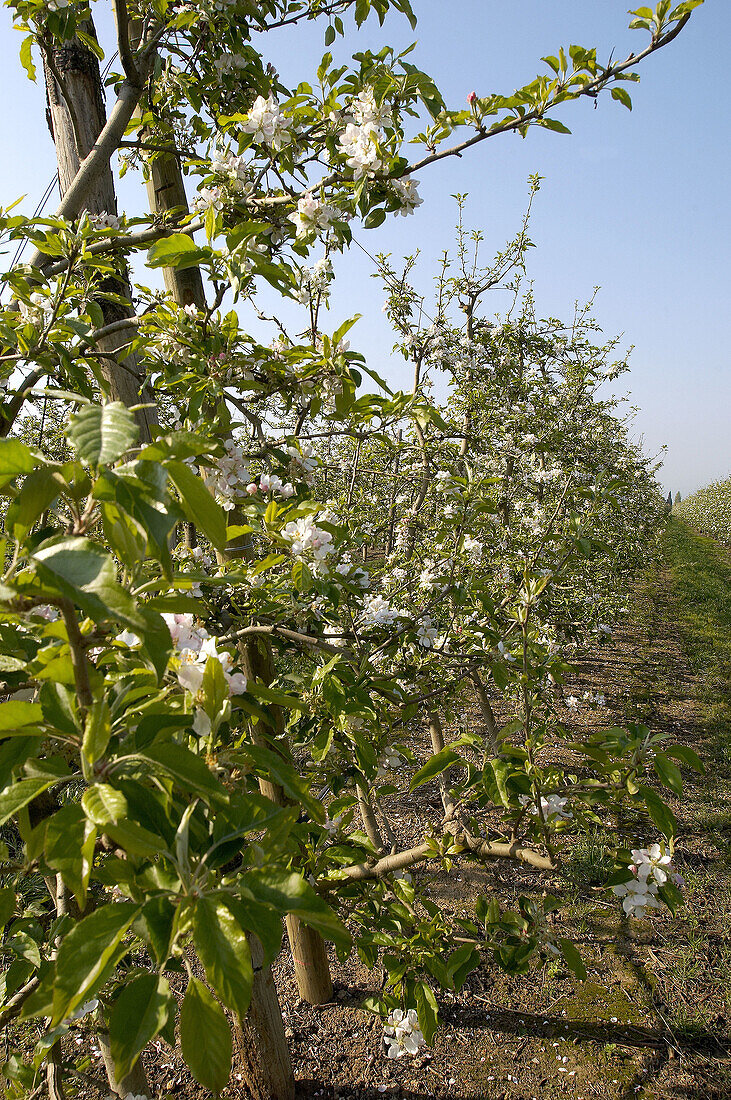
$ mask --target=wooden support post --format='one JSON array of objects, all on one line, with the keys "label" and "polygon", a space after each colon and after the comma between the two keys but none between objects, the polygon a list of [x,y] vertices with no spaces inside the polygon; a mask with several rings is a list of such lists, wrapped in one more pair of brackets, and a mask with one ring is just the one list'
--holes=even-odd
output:
[{"label": "wooden support post", "polygon": [[[56,149],[60,191],[62,200],[73,184],[83,161],[93,148],[106,123],[106,115],[98,59],[78,37],[68,43],[44,47],[44,68],[48,109],[47,118]],[[137,410],[135,414],[143,443],[151,440],[151,430],[157,426],[157,416],[151,392],[145,388],[136,356],[128,355],[121,360],[118,354],[128,338],[128,334],[121,332],[101,338],[96,345],[102,353],[100,366],[112,399],[122,402],[129,407],[145,402],[153,406]],[[90,213],[117,215],[114,181],[111,168],[107,163],[88,190],[82,208]],[[103,298],[99,300],[106,326],[133,315],[132,308]],[[129,301],[131,293],[127,276],[121,272],[103,282],[100,289]],[[94,24],[89,19],[82,28],[86,34],[95,37]],[[59,74],[63,82],[63,93],[54,74]]]},{"label": "wooden support post", "polygon": [[242,1020],[238,1020],[234,1029],[234,1052],[237,1065],[240,1069],[253,1100],[294,1100],[295,1084],[279,1001],[270,967],[263,965],[263,953],[259,940],[253,935],[249,937],[254,975],[252,997],[248,1015]]},{"label": "wooden support post", "polygon": [[[432,711],[429,715],[429,724],[432,747],[435,754],[440,753],[445,748],[441,720],[438,712]],[[441,773],[438,780],[441,800],[446,815],[451,815],[454,810],[454,802],[449,791],[449,776],[451,769],[447,769],[445,772]]]}]

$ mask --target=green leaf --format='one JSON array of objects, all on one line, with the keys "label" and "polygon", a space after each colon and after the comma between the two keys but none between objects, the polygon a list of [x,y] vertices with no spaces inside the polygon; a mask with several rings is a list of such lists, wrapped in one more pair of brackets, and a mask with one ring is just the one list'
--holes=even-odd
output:
[{"label": "green leaf", "polygon": [[148,746],[141,758],[160,767],[180,783],[183,788],[199,794],[213,796],[221,800],[227,797],[224,789],[201,757],[197,756],[182,745],[169,742]]},{"label": "green leaf", "polygon": [[568,967],[582,982],[587,980],[587,972],[581,956],[572,942],[568,939],[562,938],[558,942],[561,953]]},{"label": "green leaf", "polygon": [[658,894],[674,915],[678,908],[682,907],[685,903],[683,895],[676,885],[669,879],[658,889]]},{"label": "green leaf", "polygon": [[109,706],[105,700],[97,700],[92,705],[87,715],[82,748],[85,757],[91,766],[103,756],[107,748],[111,733],[111,718]]},{"label": "green leaf", "polygon": [[105,405],[86,405],[71,416],[66,433],[79,458],[90,465],[95,466],[109,464],[117,460],[138,441],[139,429],[132,414],[127,407],[120,402],[113,402]]},{"label": "green leaf", "polygon": [[632,102],[630,94],[628,93],[626,89],[619,87],[612,88],[612,98],[620,102],[631,111],[632,109]]},{"label": "green leaf", "polygon": [[638,795],[644,802],[651,818],[667,839],[674,837],[677,827],[677,820],[674,814],[653,789],[641,784],[638,788]]},{"label": "green leaf", "polygon": [[243,900],[225,895],[222,900],[233,915],[240,927],[254,933],[260,941],[264,955],[264,964],[269,965],[275,960],[281,949],[283,930],[281,916],[274,908],[256,901],[251,895]]},{"label": "green leaf", "polygon": [[219,1095],[228,1081],[231,1072],[232,1042],[230,1028],[223,1009],[204,985],[195,978],[191,977],[183,1002],[180,1015],[180,1037],[182,1054],[195,1079],[204,1087]]},{"label": "green leaf", "polygon": [[104,61],[105,55],[103,49],[95,37],[84,32],[77,25],[76,30],[76,35],[96,56],[100,61]]},{"label": "green leaf", "polygon": [[131,1071],[144,1047],[162,1031],[166,1025],[173,1001],[167,979],[163,976],[155,973],[141,974],[126,986],[114,1003],[109,1019],[109,1033],[111,1049],[117,1079],[121,1080]]},{"label": "green leaf", "polygon": [[0,929],[1,931],[4,927],[13,916],[16,910],[17,897],[14,889],[9,886],[0,888]]},{"label": "green leaf", "polygon": [[667,755],[675,759],[679,760],[699,773],[703,774],[706,770],[704,765],[701,759],[695,751],[687,746],[678,744],[665,746],[665,751]]},{"label": "green leaf", "polygon": [[17,540],[23,540],[39,517],[53,504],[65,487],[65,482],[57,470],[44,467],[28,474],[16,499],[9,504],[6,520],[6,526]]},{"label": "green leaf", "polygon": [[46,861],[52,869],[61,874],[63,880],[73,893],[82,912],[85,908],[88,885],[93,862],[97,831],[93,824],[87,820],[80,805],[74,803],[65,805],[46,822],[44,850]]},{"label": "green leaf", "polygon": [[128,811],[127,801],[122,793],[106,783],[96,783],[84,792],[81,802],[85,813],[89,820],[103,828],[109,825],[115,825],[126,818]]},{"label": "green leaf", "polygon": [[190,521],[200,528],[216,549],[224,550],[227,542],[226,525],[226,516],[223,510],[217,503],[201,478],[195,475],[185,462],[172,461],[167,463],[166,468],[171,479],[179,491],[184,509]]},{"label": "green leaf", "polygon": [[300,593],[305,594],[311,590],[313,585],[313,578],[312,573],[307,564],[298,559],[293,565],[292,570],[292,581],[294,586]]},{"label": "green leaf", "polygon": [[178,910],[173,904],[170,898],[159,895],[149,899],[145,903],[142,913],[142,919],[144,923],[144,938],[149,942],[156,961],[160,966],[164,966],[170,955],[176,924]]},{"label": "green leaf", "polygon": [[0,705],[0,733],[5,734],[12,733],[26,726],[34,726],[44,718],[40,703],[17,700],[11,700]]},{"label": "green leaf", "polygon": [[[297,770],[276,752],[264,746],[247,743],[241,747],[241,754],[249,758],[260,773],[282,788],[287,796],[304,807],[313,819],[320,822],[324,821],[325,815],[322,805],[310,792],[307,781],[301,777]],[[251,683],[246,691],[251,689]]]},{"label": "green leaf", "polygon": [[369,229],[377,228],[379,226],[386,220],[386,211],[382,208],[375,208],[370,211],[364,221],[364,228]]},{"label": "green leaf", "polygon": [[30,80],[35,82],[36,76],[36,71],[32,56],[32,47],[34,43],[34,35],[28,35],[21,44],[20,49],[20,60],[23,67],[26,71]]},{"label": "green leaf", "polygon": [[153,857],[159,854],[165,847],[164,840],[150,831],[132,821],[121,821],[116,824],[108,824],[104,827],[104,831],[116,845],[131,855],[143,857]]},{"label": "green leaf", "polygon": [[71,600],[86,614],[97,622],[111,618],[117,620],[142,637],[148,654],[159,676],[164,672],[172,644],[169,630],[161,616],[143,605],[138,605],[128,591],[117,583],[115,566],[110,556],[98,545],[85,538],[72,537],[44,546],[30,556],[36,563],[40,579],[57,589],[62,595]]},{"label": "green leaf", "polygon": [[426,983],[416,983],[414,992],[419,1025],[427,1044],[431,1045],[438,1027],[438,1008],[434,992]]},{"label": "green leaf", "polygon": [[21,730],[18,735],[4,740],[0,746],[0,789],[3,789],[9,785],[15,772],[22,765],[37,751],[42,743],[42,738],[38,736],[23,736],[27,731]]},{"label": "green leaf", "polygon": [[0,825],[4,824],[39,794],[53,785],[54,780],[33,778],[22,780],[0,793]]},{"label": "green leaf", "polygon": [[193,933],[195,946],[208,980],[223,1003],[242,1019],[247,1013],[251,996],[253,974],[249,945],[245,934],[230,911],[220,900],[210,896],[197,899],[194,910]]},{"label": "green leaf", "polygon": [[678,796],[682,796],[682,776],[679,768],[662,751],[656,751],[654,757],[653,763],[654,769],[661,782]]},{"label": "green leaf", "polygon": [[147,263],[149,267],[155,268],[162,267],[170,267],[181,269],[198,266],[210,257],[210,252],[197,246],[192,238],[186,234],[176,233],[155,242],[148,251]]},{"label": "green leaf", "polygon": [[469,974],[479,965],[480,959],[479,952],[470,944],[463,944],[450,955],[447,964],[452,980],[453,988],[460,990]]},{"label": "green leaf", "polygon": [[6,485],[16,477],[31,473],[41,462],[35,456],[29,447],[15,439],[1,439],[0,444],[0,486]]},{"label": "green leaf", "polygon": [[416,774],[412,779],[410,785],[410,792],[442,773],[451,766],[458,763],[464,764],[462,758],[452,750],[445,748],[431,758]]},{"label": "green leaf", "polygon": [[329,25],[325,30],[324,41],[326,47],[331,45],[334,42],[336,35],[335,27],[333,25]]},{"label": "green leaf", "polygon": [[306,881],[295,872],[253,870],[243,874],[239,880],[242,892],[250,892],[255,899],[273,907],[281,913],[294,913],[305,924],[316,929],[325,938],[344,948],[350,948],[352,941],[351,936],[339,919]]},{"label": "green leaf", "polygon": [[565,134],[571,134],[571,130],[567,126],[556,119],[548,118],[538,119],[538,124],[543,127],[555,132]]},{"label": "green leaf", "polygon": [[129,902],[106,904],[77,923],[62,941],[58,951],[56,981],[54,987],[51,1026],[56,1026],[94,993],[108,978],[108,965],[114,960],[117,949],[131,925],[140,911],[140,907]]}]

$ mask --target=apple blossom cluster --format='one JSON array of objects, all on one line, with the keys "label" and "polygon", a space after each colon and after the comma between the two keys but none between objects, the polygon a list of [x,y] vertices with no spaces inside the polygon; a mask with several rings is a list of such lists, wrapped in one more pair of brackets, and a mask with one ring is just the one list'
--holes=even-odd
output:
[{"label": "apple blossom cluster", "polygon": [[280,151],[283,147],[291,142],[292,136],[289,131],[292,125],[292,119],[287,117],[281,110],[274,96],[270,94],[268,98],[258,96],[248,114],[247,121],[242,124],[242,128],[245,132],[253,135],[254,144],[266,145],[276,152]]},{"label": "apple blossom cluster", "polygon": [[348,121],[346,127],[339,140],[339,152],[346,157],[347,166],[352,169],[354,180],[374,176],[383,166],[378,143],[383,135],[383,126],[392,124],[391,111],[377,106],[372,88],[365,88],[351,104],[352,121]]},{"label": "apple blossom cluster", "polygon": [[247,680],[243,674],[233,668],[233,659],[228,652],[218,650],[218,640],[212,636],[201,626],[196,626],[193,615],[164,613],[163,618],[167,625],[179,658],[178,681],[183,688],[195,695],[201,688],[206,665],[209,657],[219,661],[231,696],[243,694],[246,690]]},{"label": "apple blossom cluster", "polygon": [[253,190],[252,186],[248,180],[248,166],[244,157],[233,153],[219,145],[214,149],[211,159],[211,171],[226,178],[228,188],[235,194],[239,196],[248,196]]},{"label": "apple blossom cluster", "polygon": [[657,909],[662,907],[657,899],[658,890],[670,879],[678,888],[684,885],[683,877],[673,872],[672,859],[657,842],[648,848],[633,849],[631,853],[633,861],[629,868],[634,877],[627,882],[616,885],[611,888],[616,896],[623,898],[623,910],[629,916],[644,917],[647,909]]},{"label": "apple blossom cluster", "polygon": [[220,212],[223,208],[226,196],[224,188],[220,186],[207,187],[205,186],[200,188],[192,203],[192,208],[198,212],[204,212],[211,208],[216,212]]},{"label": "apple blossom cluster", "polygon": [[[212,571],[215,564],[214,558],[200,546],[189,547],[181,543],[173,550],[173,555],[180,565],[183,572],[207,572]],[[199,599],[203,597],[203,593],[200,580],[192,580],[190,592],[192,596]]]},{"label": "apple blossom cluster", "polygon": [[38,328],[43,328],[50,316],[51,310],[50,300],[43,294],[39,292],[33,292],[29,297],[29,303],[20,299],[18,304],[21,317],[26,322],[33,325]]},{"label": "apple blossom cluster", "polygon": [[109,230],[116,231],[120,229],[121,223],[121,219],[113,214],[108,213],[88,214],[90,224],[94,230]]},{"label": "apple blossom cluster", "polygon": [[225,511],[231,511],[248,495],[252,495],[249,490],[252,480],[248,462],[242,447],[230,438],[224,442],[225,456],[216,459],[216,466],[205,470],[204,479],[209,488]]},{"label": "apple blossom cluster", "polygon": [[214,59],[214,65],[220,77],[222,76],[236,72],[246,67],[247,62],[243,55],[224,52]]},{"label": "apple blossom cluster", "polygon": [[305,192],[298,200],[296,212],[290,215],[289,219],[295,226],[297,239],[305,238],[328,230],[337,213],[331,206],[319,200],[309,192]]},{"label": "apple blossom cluster", "polygon": [[[573,818],[573,814],[566,810],[568,799],[555,794],[540,798],[541,813],[544,820],[548,822],[552,821],[569,820]],[[537,816],[539,812],[533,796],[528,795],[520,795],[519,802],[525,807],[530,806],[532,814]]]},{"label": "apple blossom cluster", "polygon": [[315,455],[313,446],[306,442],[299,442],[297,445],[291,444],[286,447],[286,451],[292,459],[293,463],[300,467],[305,474],[310,474],[316,467],[318,463],[318,459]]},{"label": "apple blossom cluster", "polygon": [[392,746],[388,746],[380,756],[378,762],[377,778],[382,778],[390,771],[397,770],[403,766],[404,760],[400,753]]},{"label": "apple blossom cluster", "polygon": [[413,1009],[406,1010],[395,1009],[388,1016],[384,1031],[384,1039],[388,1058],[398,1058],[407,1054],[416,1055],[425,1044],[425,1040],[419,1025],[417,1012]]},{"label": "apple blossom cluster", "polygon": [[466,534],[463,541],[463,548],[469,559],[473,562],[478,562],[482,560],[484,549],[484,544],[478,540]]},{"label": "apple blossom cluster", "polygon": [[423,615],[417,623],[417,641],[420,646],[427,649],[433,648],[437,642],[438,638],[438,629],[433,623],[432,619],[427,615]]},{"label": "apple blossom cluster", "polygon": [[391,185],[400,204],[398,212],[399,216],[407,216],[412,213],[423,203],[423,199],[419,196],[418,191],[419,181],[407,176],[405,178],[393,180]]},{"label": "apple blossom cluster", "polygon": [[329,285],[333,277],[333,271],[331,261],[327,258],[323,258],[315,262],[312,268],[303,267],[300,271],[300,285],[296,295],[297,300],[304,305],[308,305],[313,301],[325,301],[329,295]]},{"label": "apple blossom cluster", "polygon": [[363,589],[367,589],[370,585],[370,576],[369,572],[358,566],[354,566],[350,559],[350,555],[345,554],[335,569],[335,572],[345,577],[350,583],[357,584]]},{"label": "apple blossom cluster", "polygon": [[360,619],[360,624],[364,629],[391,625],[399,616],[400,612],[396,609],[381,595],[375,594],[364,597],[363,608]]},{"label": "apple blossom cluster", "polygon": [[[440,570],[438,564],[431,559],[425,559],[423,563],[423,568],[419,575],[419,587],[426,592],[438,591],[443,593],[447,586],[441,583]],[[401,570],[394,570],[391,575],[395,579],[402,579],[406,576],[405,571]],[[396,573],[402,574],[402,578],[396,578]]]},{"label": "apple blossom cluster", "polygon": [[335,550],[332,544],[333,537],[331,533],[315,525],[313,517],[309,515],[294,521],[288,522],[282,530],[282,536],[291,543],[291,549],[294,556],[302,560],[306,554],[311,554],[317,563],[322,563],[327,556]]}]

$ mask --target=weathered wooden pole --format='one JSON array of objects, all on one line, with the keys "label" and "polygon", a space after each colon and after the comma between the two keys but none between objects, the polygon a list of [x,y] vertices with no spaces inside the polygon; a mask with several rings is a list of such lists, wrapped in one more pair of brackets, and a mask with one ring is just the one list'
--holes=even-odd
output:
[{"label": "weathered wooden pole", "polygon": [[[60,192],[63,200],[78,178],[82,164],[94,147],[107,121],[98,61],[90,49],[77,38],[62,45],[47,41],[43,47],[43,63],[46,85],[48,123],[56,148]],[[135,415],[143,442],[150,440],[152,428],[157,426],[157,416],[150,391],[146,389],[136,357],[128,354],[122,361],[119,354],[130,335],[122,331],[100,338],[96,345],[101,353],[101,371],[109,387],[110,397],[130,407],[144,402],[154,406],[136,410]],[[97,174],[85,194],[81,208],[92,214],[117,215],[115,187],[111,168],[108,162]],[[131,307],[102,298],[98,301],[103,313],[105,327],[133,315]],[[120,273],[103,282],[100,289],[128,301],[132,295],[126,274]],[[90,20],[82,29],[91,36],[96,36]]]}]

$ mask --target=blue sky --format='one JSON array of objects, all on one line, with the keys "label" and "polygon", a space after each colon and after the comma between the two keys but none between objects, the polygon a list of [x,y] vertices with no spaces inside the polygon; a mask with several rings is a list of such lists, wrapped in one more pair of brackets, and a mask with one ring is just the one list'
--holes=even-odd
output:
[{"label": "blue sky", "polygon": [[[441,252],[454,244],[455,192],[468,193],[467,221],[485,232],[485,258],[516,233],[525,206],[529,174],[545,177],[530,226],[535,248],[528,259],[539,315],[570,318],[576,300],[583,301],[599,286],[594,314],[607,335],[623,334],[624,346],[634,345],[630,372],[620,384],[638,410],[634,431],[650,454],[669,446],[661,478],[667,488],[683,493],[731,472],[731,376],[727,335],[731,222],[728,211],[729,129],[726,113],[729,23],[721,0],[706,0],[677,41],[641,65],[642,83],[632,86],[633,113],[611,100],[565,105],[559,117],[574,131],[570,137],[535,130],[524,140],[512,135],[494,137],[462,156],[429,167],[420,174],[423,205],[411,218],[389,219],[380,229],[356,234],[370,252],[390,251],[395,259],[421,249],[417,278],[427,294]],[[539,58],[571,43],[598,47],[600,58],[624,56],[644,43],[642,33],[627,30],[626,4],[612,0],[521,0],[463,0],[458,5],[438,0],[412,0],[419,22],[416,32],[396,13],[379,29],[375,20],[337,49],[344,56],[364,47],[419,45],[411,60],[433,76],[450,105],[462,106],[469,91],[509,93],[540,71]],[[54,150],[45,124],[43,90],[28,83],[17,61],[18,35],[12,32],[7,10],[0,28],[0,96],[11,107],[0,115],[0,201],[4,206],[25,192],[24,212],[31,213],[54,171]],[[351,334],[353,342],[394,385],[408,384],[408,367],[389,356],[393,339],[381,312],[383,296],[369,260],[357,248],[340,267],[329,328],[356,311],[365,315]],[[312,78],[323,49],[321,29],[277,31],[263,46],[287,83]],[[120,206],[130,212],[140,207],[139,184],[128,177],[120,189]],[[102,38],[109,34],[103,4],[93,5]]]}]

